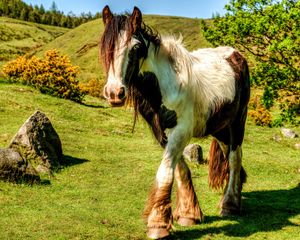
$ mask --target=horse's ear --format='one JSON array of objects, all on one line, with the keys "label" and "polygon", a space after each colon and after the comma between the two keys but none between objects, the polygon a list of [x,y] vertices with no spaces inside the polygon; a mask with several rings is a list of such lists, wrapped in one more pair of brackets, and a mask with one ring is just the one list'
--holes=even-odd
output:
[{"label": "horse's ear", "polygon": [[109,6],[107,5],[103,8],[102,13],[102,17],[104,25],[105,25],[111,21],[113,17],[113,15],[111,11],[110,10]]},{"label": "horse's ear", "polygon": [[141,28],[142,20],[142,14],[140,10],[138,9],[140,8],[134,7],[134,9],[132,13],[130,18],[131,24],[133,28],[133,32],[134,32],[138,29]]}]

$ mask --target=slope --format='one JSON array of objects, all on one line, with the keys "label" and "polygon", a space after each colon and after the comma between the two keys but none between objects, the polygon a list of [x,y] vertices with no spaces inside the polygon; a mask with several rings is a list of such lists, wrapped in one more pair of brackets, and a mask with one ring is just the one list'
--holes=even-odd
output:
[{"label": "slope", "polygon": [[[66,33],[43,47],[39,53],[40,56],[45,51],[51,49],[57,49],[70,56],[73,64],[80,66],[81,70],[80,80],[84,82],[93,79],[103,79],[103,73],[101,65],[98,60],[98,46],[100,37],[103,30],[103,24],[101,18],[82,25]],[[144,18],[145,23],[156,30],[162,35],[167,35],[172,34],[176,36],[182,35],[186,47],[190,50],[209,46],[209,45],[202,35],[200,27],[200,20],[196,19],[177,17],[150,15],[145,15]]]},{"label": "slope", "polygon": [[[145,239],[145,226],[141,216],[148,193],[155,178],[155,173],[160,163],[162,150],[154,141],[147,127],[142,121],[138,122],[134,133],[132,133],[132,113],[130,108],[111,108],[101,99],[88,98],[85,106],[70,101],[44,95],[29,87],[0,81],[0,147],[7,147],[11,139],[27,118],[37,109],[46,113],[62,140],[64,156],[64,168],[53,176],[44,176],[43,184],[35,186],[0,182],[0,239],[56,240],[61,239],[136,239]],[[219,218],[217,204],[221,197],[221,193],[210,191],[207,182],[207,165],[190,164],[195,188],[205,217],[204,223],[186,229],[175,224],[173,239],[210,239],[214,240],[249,239],[299,239],[300,211],[300,194],[299,151],[292,147],[298,139],[282,139],[281,143],[269,139],[280,130],[276,128],[264,128],[248,123],[243,146],[243,164],[248,174],[248,178],[243,191],[243,214],[237,217]],[[204,150],[204,156],[208,154],[209,138],[199,141]],[[299,133],[300,127],[294,129]]]},{"label": "slope", "polygon": [[0,68],[6,62],[26,53],[36,51],[40,47],[52,41],[57,37],[62,35],[68,31],[69,29],[45,25],[22,21],[4,17],[0,17]]}]

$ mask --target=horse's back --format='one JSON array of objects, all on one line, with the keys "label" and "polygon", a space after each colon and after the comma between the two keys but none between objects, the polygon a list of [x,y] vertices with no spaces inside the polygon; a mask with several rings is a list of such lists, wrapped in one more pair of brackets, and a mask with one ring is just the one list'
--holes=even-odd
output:
[{"label": "horse's back", "polygon": [[199,58],[204,58],[205,60],[205,56],[209,56],[210,55],[216,57],[216,56],[220,57],[224,59],[228,58],[234,51],[236,51],[237,50],[232,47],[228,46],[218,46],[220,47],[212,48],[201,48],[196,50],[192,52],[193,55]]}]

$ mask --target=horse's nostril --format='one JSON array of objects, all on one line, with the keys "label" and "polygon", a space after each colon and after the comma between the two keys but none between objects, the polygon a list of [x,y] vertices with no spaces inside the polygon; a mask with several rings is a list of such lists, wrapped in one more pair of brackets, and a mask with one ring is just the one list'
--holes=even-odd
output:
[{"label": "horse's nostril", "polygon": [[125,88],[123,87],[121,87],[118,93],[118,98],[121,100],[125,98]]}]

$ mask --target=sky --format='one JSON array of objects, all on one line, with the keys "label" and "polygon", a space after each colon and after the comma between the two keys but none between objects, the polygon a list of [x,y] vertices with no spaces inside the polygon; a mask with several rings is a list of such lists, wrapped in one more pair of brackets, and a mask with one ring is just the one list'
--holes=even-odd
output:
[{"label": "sky", "polygon": [[[136,6],[141,10],[143,14],[156,14],[161,15],[180,16],[194,18],[211,18],[213,13],[217,12],[222,15],[225,13],[224,6],[230,0],[54,0],[58,8],[58,10],[62,11],[66,14],[71,11],[78,15],[83,12],[87,13],[88,12],[94,13],[101,12],[105,5],[109,5],[112,12],[117,13],[131,12],[134,6]],[[33,5],[37,5],[44,4],[45,9],[49,9],[52,4],[53,0],[22,0],[25,2]]]}]

